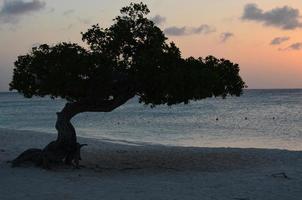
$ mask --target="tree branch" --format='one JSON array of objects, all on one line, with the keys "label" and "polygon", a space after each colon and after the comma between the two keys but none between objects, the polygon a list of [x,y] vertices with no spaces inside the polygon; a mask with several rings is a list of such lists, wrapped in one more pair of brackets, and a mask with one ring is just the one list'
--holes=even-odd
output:
[{"label": "tree branch", "polygon": [[76,115],[76,114],[84,112],[110,112],[122,105],[126,103],[127,101],[135,96],[135,92],[128,92],[126,93],[118,95],[120,96],[115,97],[111,100],[103,100],[93,99],[87,98],[87,99],[71,103],[67,103],[61,112],[62,113],[63,113],[66,118],[70,119]]}]

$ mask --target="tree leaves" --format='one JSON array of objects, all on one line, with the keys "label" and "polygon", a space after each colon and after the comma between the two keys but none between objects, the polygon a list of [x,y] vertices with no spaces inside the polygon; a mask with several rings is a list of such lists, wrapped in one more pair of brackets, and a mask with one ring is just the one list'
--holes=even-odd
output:
[{"label": "tree leaves", "polygon": [[121,93],[125,94],[125,88],[139,96],[140,102],[153,106],[161,104],[171,105],[181,103],[187,103],[191,100],[198,100],[209,97],[215,96],[240,95],[245,84],[239,75],[239,66],[226,59],[218,59],[212,56],[197,59],[192,57],[186,59],[182,58],[179,48],[173,43],[166,43],[167,39],[161,29],[146,17],[150,10],[142,3],[131,3],[130,5],[121,9],[121,15],[115,18],[112,25],[108,28],[101,28],[98,24],[94,25],[84,33],[82,33],[82,40],[88,44],[88,50],[74,43],[62,43],[52,46],[44,44],[34,48],[27,55],[19,56],[15,64],[13,79],[9,86],[11,90],[15,89],[27,97],[48,95],[54,98],[60,97],[72,102],[84,99],[107,100],[111,98],[117,98]]}]

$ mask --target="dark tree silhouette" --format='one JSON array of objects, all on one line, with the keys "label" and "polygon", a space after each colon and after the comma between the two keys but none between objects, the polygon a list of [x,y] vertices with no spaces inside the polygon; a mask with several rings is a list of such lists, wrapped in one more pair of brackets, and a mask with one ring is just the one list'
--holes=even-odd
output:
[{"label": "dark tree silhouette", "polygon": [[86,32],[82,34],[82,40],[87,43],[88,49],[73,43],[62,43],[52,46],[45,44],[33,48],[31,52],[18,58],[15,64],[13,79],[9,86],[11,90],[16,90],[29,98],[33,96],[49,96],[53,98],[60,97],[67,100],[65,107],[57,115],[56,128],[58,132],[57,140],[50,143],[43,151],[43,163],[65,160],[66,163],[72,163],[75,152],[79,152],[75,129],[70,121],[72,117],[83,112],[109,112],[124,104],[136,95],[141,103],[148,104],[152,107],[162,104],[170,105],[182,103],[188,104],[190,100],[198,100],[219,95],[224,98],[228,95],[241,95],[245,84],[239,75],[239,66],[225,59],[218,59],[212,56],[196,59],[192,57],[185,59],[181,57],[181,53],[174,43],[168,43],[164,33],[147,17],[149,10],[144,3],[131,3],[130,5],[121,9],[121,14],[113,20],[114,24],[107,28],[101,28],[98,24],[93,26]]}]

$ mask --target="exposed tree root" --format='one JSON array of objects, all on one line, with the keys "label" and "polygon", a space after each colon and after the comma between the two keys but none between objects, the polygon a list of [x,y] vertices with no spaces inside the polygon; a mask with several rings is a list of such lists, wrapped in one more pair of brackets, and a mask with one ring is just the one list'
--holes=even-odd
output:
[{"label": "exposed tree root", "polygon": [[81,160],[81,156],[80,152],[82,147],[88,145],[86,144],[81,144],[77,143],[75,150],[71,152],[72,151],[66,151],[66,149],[62,148],[58,145],[57,141],[52,141],[43,149],[29,149],[20,154],[17,158],[10,162],[13,164],[10,166],[15,167],[22,166],[23,164],[28,163],[34,164],[36,166],[41,167],[45,169],[50,169],[52,165],[59,164],[66,164],[71,165],[76,168],[79,168],[79,161]]},{"label": "exposed tree root", "polygon": [[48,169],[54,164],[65,164],[74,166],[75,168],[79,168],[79,162],[81,159],[80,151],[83,146],[86,146],[86,144],[78,144],[77,139],[76,132],[74,127],[70,121],[73,117],[79,113],[86,112],[109,112],[113,110],[126,102],[136,94],[133,92],[129,92],[127,87],[125,88],[125,94],[112,100],[94,101],[84,100],[76,102],[68,103],[67,102],[61,112],[57,112],[57,120],[55,126],[58,132],[58,136],[56,140],[51,142],[43,149],[29,149],[25,151],[12,161],[12,167],[16,167],[26,162],[34,163],[35,165]]}]

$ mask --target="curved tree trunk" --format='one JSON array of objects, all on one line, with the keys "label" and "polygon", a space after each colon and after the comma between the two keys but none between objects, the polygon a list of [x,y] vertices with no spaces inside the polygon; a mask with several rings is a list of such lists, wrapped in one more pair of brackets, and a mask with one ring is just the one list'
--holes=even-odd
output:
[{"label": "curved tree trunk", "polygon": [[[78,165],[80,157],[80,149],[83,145],[78,143],[75,129],[70,121],[74,116],[80,113],[85,112],[109,112],[122,105],[125,103],[135,95],[134,93],[129,91],[116,97],[111,100],[104,100],[98,101],[94,99],[69,103],[66,104],[62,111],[57,113],[57,120],[55,126],[58,132],[57,140],[51,142],[41,151],[34,151],[37,153],[35,155],[29,151],[24,152],[14,160],[12,162],[14,166],[17,166],[23,162],[30,161],[44,168],[49,168],[50,164],[57,163],[62,163],[63,161],[67,164],[73,164]],[[39,154],[39,158],[37,161],[37,154]]]},{"label": "curved tree trunk", "polygon": [[76,132],[74,127],[70,121],[72,117],[76,115],[78,113],[76,104],[73,104],[67,103],[63,109],[62,111],[57,113],[57,120],[55,126],[58,132],[57,140],[55,141],[56,145],[55,149],[54,150],[58,152],[58,154],[59,158],[65,158],[65,163],[67,164],[71,164],[73,158],[73,154],[77,151],[77,141]]}]

